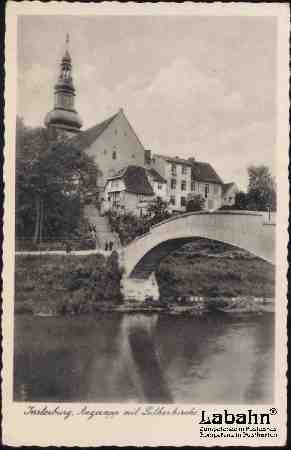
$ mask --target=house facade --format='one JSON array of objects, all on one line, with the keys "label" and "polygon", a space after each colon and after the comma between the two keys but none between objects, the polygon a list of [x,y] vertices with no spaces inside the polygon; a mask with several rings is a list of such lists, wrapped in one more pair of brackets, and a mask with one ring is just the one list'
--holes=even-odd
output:
[{"label": "house facade", "polygon": [[218,209],[222,206],[222,190],[223,182],[212,166],[208,163],[193,161],[191,174],[192,178],[191,183],[191,194],[199,194],[205,200],[204,207],[205,209],[210,211]]},{"label": "house facade", "polygon": [[155,193],[149,181],[146,169],[140,166],[128,166],[121,170],[113,177],[108,178],[105,185],[104,194],[104,199],[102,203],[102,208],[103,212],[111,210],[121,214],[128,213],[132,213],[138,216],[143,216],[147,214],[148,207],[155,197]]},{"label": "house facade", "polygon": [[78,134],[72,141],[80,150],[84,151],[94,159],[99,171],[98,186],[101,193],[104,189],[107,179],[111,178],[120,170],[129,165],[146,166],[146,153],[144,148],[121,108],[117,113],[100,123]]},{"label": "house facade", "polygon": [[167,192],[166,197],[169,202],[169,207],[170,211],[186,211],[187,199],[188,194],[191,192],[191,163],[187,160],[180,158],[154,154],[152,160],[152,167],[166,180],[167,184],[166,188]]},{"label": "house facade", "polygon": [[149,182],[153,190],[155,197],[159,197],[164,201],[168,203],[169,202],[169,198],[166,179],[159,174],[154,168],[146,168],[146,174]]},{"label": "house facade", "polygon": [[222,205],[225,206],[233,206],[235,203],[236,196],[239,191],[238,186],[233,182],[229,183],[224,183],[222,187]]},{"label": "house facade", "polygon": [[207,210],[214,210],[220,208],[222,204],[222,190],[223,182],[211,165],[207,163],[195,161],[194,159],[184,159],[177,157],[176,158],[160,155],[154,155],[152,159],[153,166],[167,181],[167,196],[170,202],[170,210],[182,212],[186,211],[188,201],[195,195],[199,195],[205,200],[204,207]]}]

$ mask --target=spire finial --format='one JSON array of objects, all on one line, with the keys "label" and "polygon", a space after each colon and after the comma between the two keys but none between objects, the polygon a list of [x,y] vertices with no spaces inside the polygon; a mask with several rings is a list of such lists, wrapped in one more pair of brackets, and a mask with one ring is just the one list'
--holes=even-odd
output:
[{"label": "spire finial", "polygon": [[66,45],[68,48],[69,42],[69,33],[67,33],[66,36]]}]

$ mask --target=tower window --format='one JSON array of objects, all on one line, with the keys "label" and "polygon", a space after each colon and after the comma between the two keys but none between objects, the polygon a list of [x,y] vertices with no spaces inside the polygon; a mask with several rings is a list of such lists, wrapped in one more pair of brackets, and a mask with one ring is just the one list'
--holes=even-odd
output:
[{"label": "tower window", "polygon": [[181,185],[181,189],[182,191],[186,191],[186,181],[184,180],[182,180]]},{"label": "tower window", "polygon": [[107,154],[107,150],[105,148],[104,150],[104,155],[106,155]]},{"label": "tower window", "polygon": [[116,128],[114,132],[115,134],[116,136],[117,134],[117,130]]},{"label": "tower window", "polygon": [[117,154],[116,156],[116,151],[113,151],[112,155],[112,159],[115,160],[116,160]]},{"label": "tower window", "polygon": [[184,164],[182,167],[182,174],[187,174],[187,168]]},{"label": "tower window", "polygon": [[135,154],[132,154],[132,158],[135,158]]}]

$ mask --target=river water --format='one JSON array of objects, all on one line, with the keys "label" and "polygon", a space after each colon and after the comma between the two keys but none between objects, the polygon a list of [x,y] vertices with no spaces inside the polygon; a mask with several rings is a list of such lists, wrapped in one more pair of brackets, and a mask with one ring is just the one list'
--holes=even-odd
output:
[{"label": "river water", "polygon": [[270,313],[259,315],[230,316],[226,314],[209,314],[196,318],[160,315],[128,314],[107,313],[94,316],[64,317],[49,318],[17,315],[15,319],[14,384],[14,400],[19,401],[141,402],[214,403],[272,403],[273,391],[274,329],[274,315]]}]

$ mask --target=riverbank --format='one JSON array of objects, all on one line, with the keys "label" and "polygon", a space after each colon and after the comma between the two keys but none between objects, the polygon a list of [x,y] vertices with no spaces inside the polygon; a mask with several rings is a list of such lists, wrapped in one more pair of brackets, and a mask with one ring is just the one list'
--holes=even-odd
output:
[{"label": "riverbank", "polygon": [[274,298],[274,267],[267,263],[249,254],[218,243],[211,243],[200,240],[193,244],[188,245],[163,260],[157,273],[161,299],[160,304],[140,303],[124,303],[120,291],[120,282],[121,274],[115,257],[107,257],[101,254],[87,255],[15,255],[15,314],[26,313],[41,316],[70,315],[92,313],[99,311],[105,312],[116,311],[121,313],[140,312],[161,312],[174,315],[181,314],[195,315],[214,309],[230,314],[235,311],[262,311],[272,309],[269,299]]},{"label": "riverbank", "polygon": [[168,298],[189,295],[200,297],[236,297],[247,296],[271,298],[275,298],[275,267],[245,251],[219,242],[202,239],[186,245],[176,252],[170,255],[162,261],[156,275],[159,286],[161,297]]}]

